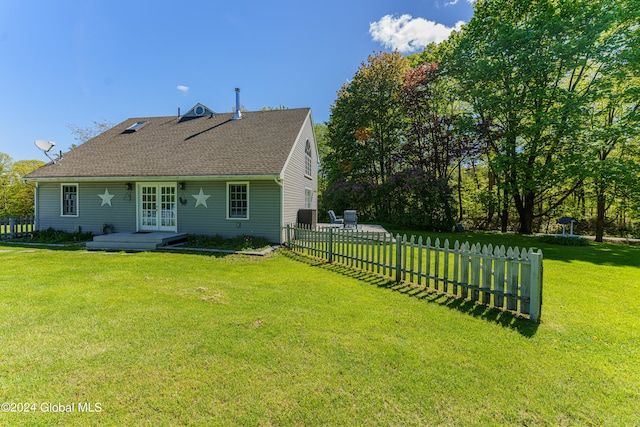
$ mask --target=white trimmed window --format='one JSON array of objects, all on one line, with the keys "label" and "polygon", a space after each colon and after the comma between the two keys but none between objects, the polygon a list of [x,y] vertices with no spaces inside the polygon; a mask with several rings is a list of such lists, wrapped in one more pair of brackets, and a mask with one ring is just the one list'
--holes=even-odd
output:
[{"label": "white trimmed window", "polygon": [[78,184],[61,184],[61,216],[78,216]]},{"label": "white trimmed window", "polygon": [[310,142],[307,138],[305,146],[305,176],[309,177],[310,179],[312,176],[312,154]]},{"label": "white trimmed window", "polygon": [[249,183],[243,182],[245,183],[227,183],[227,219],[249,219]]}]

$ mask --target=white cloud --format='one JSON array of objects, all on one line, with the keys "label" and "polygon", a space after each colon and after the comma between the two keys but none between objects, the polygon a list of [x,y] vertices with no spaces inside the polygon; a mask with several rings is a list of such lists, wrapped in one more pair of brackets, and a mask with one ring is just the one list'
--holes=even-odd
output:
[{"label": "white cloud", "polygon": [[189,91],[189,86],[179,85],[175,88],[180,91],[186,93]]},{"label": "white cloud", "polygon": [[390,15],[386,15],[376,22],[370,23],[369,32],[373,39],[387,47],[402,53],[406,53],[419,50],[432,42],[439,43],[447,39],[453,30],[459,30],[464,23],[463,21],[457,22],[454,27],[447,27],[441,24],[421,18],[412,18],[412,15],[405,14],[398,17]]}]

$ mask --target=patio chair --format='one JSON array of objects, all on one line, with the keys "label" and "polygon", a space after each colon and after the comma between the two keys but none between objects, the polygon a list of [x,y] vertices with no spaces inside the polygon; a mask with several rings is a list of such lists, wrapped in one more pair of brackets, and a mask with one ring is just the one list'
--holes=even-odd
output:
[{"label": "patio chair", "polygon": [[329,210],[328,213],[329,213],[330,221],[331,224],[343,224],[344,222],[343,218],[339,217],[336,216],[334,211],[333,210]]},{"label": "patio chair", "polygon": [[344,219],[343,223],[345,228],[353,228],[357,229],[357,217],[356,210],[345,210],[344,213]]}]

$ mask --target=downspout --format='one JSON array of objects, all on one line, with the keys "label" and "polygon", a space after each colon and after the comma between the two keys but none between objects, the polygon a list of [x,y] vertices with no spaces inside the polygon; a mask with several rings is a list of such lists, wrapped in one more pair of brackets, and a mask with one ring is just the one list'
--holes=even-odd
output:
[{"label": "downspout", "polygon": [[[33,186],[34,188],[34,230],[31,231],[38,231],[39,229],[39,208],[38,199],[39,187],[39,183],[36,181]],[[29,185],[31,184],[26,183]]]},{"label": "downspout", "polygon": [[284,230],[285,224],[283,224],[284,202],[284,193],[283,182],[282,177],[278,176],[274,177],[274,181],[280,188],[280,199],[279,222],[281,228],[280,233],[280,243],[286,242],[286,238],[284,236],[285,231]]}]

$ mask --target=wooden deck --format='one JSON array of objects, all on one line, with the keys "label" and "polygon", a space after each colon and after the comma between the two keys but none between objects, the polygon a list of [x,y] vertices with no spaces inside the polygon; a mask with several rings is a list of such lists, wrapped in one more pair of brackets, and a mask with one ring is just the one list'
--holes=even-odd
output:
[{"label": "wooden deck", "polygon": [[160,247],[172,244],[186,239],[188,233],[179,233],[154,231],[152,232],[128,232],[108,234],[95,236],[92,242],[87,242],[86,247],[91,250],[114,250],[137,251],[155,250]]}]

